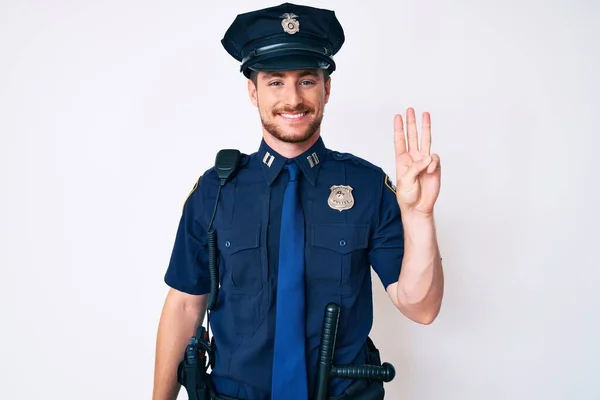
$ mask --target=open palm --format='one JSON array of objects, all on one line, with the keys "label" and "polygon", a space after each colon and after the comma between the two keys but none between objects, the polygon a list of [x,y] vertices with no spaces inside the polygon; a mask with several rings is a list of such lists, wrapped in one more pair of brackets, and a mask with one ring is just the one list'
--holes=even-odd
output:
[{"label": "open palm", "polygon": [[406,114],[406,139],[402,115],[396,115],[394,121],[394,136],[397,186],[396,193],[398,203],[402,212],[417,212],[425,214],[432,214],[434,206],[440,192],[441,178],[440,160],[437,154],[431,154],[431,121],[429,113],[425,112],[422,117],[421,138],[420,147],[418,136],[414,108],[408,108]]}]

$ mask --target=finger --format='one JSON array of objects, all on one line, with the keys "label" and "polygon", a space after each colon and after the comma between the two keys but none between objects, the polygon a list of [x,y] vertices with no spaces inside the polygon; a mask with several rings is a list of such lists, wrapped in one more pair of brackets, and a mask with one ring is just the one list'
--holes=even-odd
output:
[{"label": "finger", "polygon": [[419,153],[418,140],[418,136],[416,123],[415,112],[413,108],[409,107],[406,112],[407,126],[408,148],[409,153],[414,156]]},{"label": "finger", "polygon": [[421,159],[412,163],[406,174],[406,175],[411,181],[415,181],[417,179],[418,175],[428,168],[432,160],[430,156],[426,156]]},{"label": "finger", "polygon": [[403,154],[407,151],[402,117],[399,113],[394,118],[394,139],[395,151],[397,157]]},{"label": "finger", "polygon": [[428,165],[427,169],[427,173],[431,174],[432,173],[436,171],[436,169],[439,169],[440,167],[440,159],[438,155],[437,154],[433,154],[432,156],[431,154],[431,163]]},{"label": "finger", "polygon": [[421,146],[420,150],[421,154],[430,154],[431,148],[431,118],[429,112],[424,112],[422,115],[421,141]]}]

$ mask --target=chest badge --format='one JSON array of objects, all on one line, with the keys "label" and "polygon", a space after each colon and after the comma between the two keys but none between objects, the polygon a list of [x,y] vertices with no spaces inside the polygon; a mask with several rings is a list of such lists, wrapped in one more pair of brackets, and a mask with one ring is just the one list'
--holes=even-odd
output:
[{"label": "chest badge", "polygon": [[332,209],[340,211],[347,210],[352,208],[354,204],[354,199],[352,194],[353,188],[349,186],[341,185],[335,185],[330,188],[331,192],[328,200],[328,204]]}]

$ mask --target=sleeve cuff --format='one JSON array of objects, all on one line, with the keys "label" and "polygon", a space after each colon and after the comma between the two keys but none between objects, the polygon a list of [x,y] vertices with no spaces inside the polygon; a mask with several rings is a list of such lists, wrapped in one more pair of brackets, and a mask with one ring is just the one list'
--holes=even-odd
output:
[{"label": "sleeve cuff", "polygon": [[166,275],[164,281],[168,286],[181,292],[186,293],[192,295],[201,295],[205,294],[210,293],[211,282],[210,279],[206,279],[200,280],[194,285],[185,285],[171,278],[170,276]]}]

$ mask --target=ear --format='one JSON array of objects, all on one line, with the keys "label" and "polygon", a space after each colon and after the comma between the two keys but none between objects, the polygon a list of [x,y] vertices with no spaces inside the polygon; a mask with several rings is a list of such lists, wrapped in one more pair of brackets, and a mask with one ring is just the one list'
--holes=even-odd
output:
[{"label": "ear", "polygon": [[248,79],[247,83],[248,87],[248,93],[250,98],[252,102],[255,107],[258,107],[257,90],[257,89],[254,83],[251,79]]},{"label": "ear", "polygon": [[325,104],[327,104],[329,100],[330,96],[331,88],[331,79],[332,81],[331,75],[325,84]]}]

